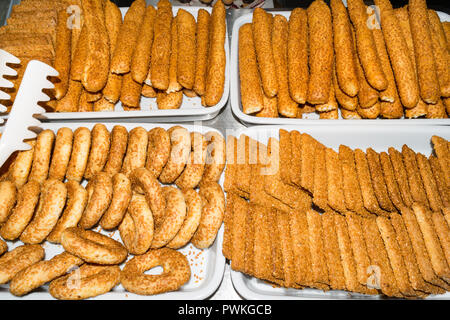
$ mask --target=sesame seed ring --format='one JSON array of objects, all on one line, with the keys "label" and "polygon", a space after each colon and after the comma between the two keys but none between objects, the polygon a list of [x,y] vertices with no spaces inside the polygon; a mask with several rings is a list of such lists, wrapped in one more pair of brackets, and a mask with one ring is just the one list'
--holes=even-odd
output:
[{"label": "sesame seed ring", "polygon": [[6,253],[0,258],[0,285],[8,282],[19,272],[25,268],[43,259],[45,254],[44,249],[39,245],[25,245],[18,247],[13,250]]}]

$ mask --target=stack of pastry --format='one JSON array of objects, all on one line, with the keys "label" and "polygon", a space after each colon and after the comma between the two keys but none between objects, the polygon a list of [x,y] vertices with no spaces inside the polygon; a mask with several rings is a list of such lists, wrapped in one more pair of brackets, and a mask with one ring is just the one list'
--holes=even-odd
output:
[{"label": "stack of pastry", "polygon": [[378,153],[369,147],[366,152],[341,145],[338,152],[325,146],[306,133],[280,131],[279,139],[270,138],[267,146],[244,135],[238,138],[229,137],[227,141],[227,166],[224,186],[227,196],[223,253],[230,261],[233,269],[280,286],[296,288],[315,288],[325,290],[343,290],[366,294],[383,294],[388,296],[409,298],[441,293],[449,290],[450,254],[449,240],[450,220],[448,182],[448,141],[436,136],[432,138],[435,154],[428,158],[404,145],[402,153],[390,147],[389,152]]},{"label": "stack of pastry", "polygon": [[321,119],[339,119],[339,112],[343,119],[408,118],[447,118],[450,111],[450,55],[448,48],[450,43],[449,22],[442,23],[434,10],[427,9],[426,0],[411,0],[407,6],[394,10],[389,0],[374,1],[381,18],[379,22],[374,8],[366,6],[362,0],[348,0],[346,9],[341,0],[330,0],[330,7],[322,0],[315,0],[307,9],[295,8],[288,19],[281,15],[273,15],[258,8],[254,10],[252,23],[244,24],[239,31],[239,61],[240,89],[243,112],[259,117],[277,117],[302,118],[304,114],[315,112],[319,114]]},{"label": "stack of pastry", "polygon": [[[213,244],[222,223],[225,207],[225,200],[222,188],[218,183],[225,165],[225,141],[218,132],[190,132],[179,125],[166,130],[157,126],[149,131],[139,126],[129,131],[125,127],[116,125],[111,132],[102,124],[96,124],[91,131],[83,126],[74,131],[63,126],[56,134],[51,130],[43,130],[35,140],[29,141],[33,148],[18,153],[0,183],[0,220],[2,224],[0,234],[3,239],[10,241],[20,240],[26,245],[21,251],[29,252],[39,260],[43,258],[39,244],[47,241],[62,245],[66,252],[61,258],[38,267],[32,265],[38,261],[24,259],[30,263],[11,270],[8,262],[15,256],[22,257],[22,253],[11,253],[4,259],[0,258],[0,274],[7,274],[2,283],[12,280],[11,293],[21,296],[57,277],[64,275],[69,267],[82,264],[83,262],[108,266],[121,264],[129,254],[148,257],[136,259],[148,261],[132,262],[153,267],[149,261],[164,261],[164,257],[180,258],[175,251],[189,243],[200,249],[208,248]],[[38,285],[27,285],[26,289],[17,289],[16,281],[22,284],[24,280],[14,280],[17,273],[31,273],[36,271],[21,271],[26,268],[39,269],[46,273],[54,263],[65,266],[44,281],[37,281]],[[134,279],[135,270],[125,276],[127,282],[123,283],[127,290],[144,295],[165,292],[156,290],[155,278],[151,288],[141,288]],[[92,230],[98,226],[106,230],[119,230],[121,243]],[[175,290],[189,279],[183,266],[178,276],[181,281]],[[62,289],[50,293],[57,298],[70,298]],[[110,291],[118,283],[113,281],[106,291],[90,291],[98,294]],[[89,297],[91,293],[82,294],[78,292],[82,297]],[[95,274],[103,272],[94,268]],[[182,265],[188,264],[184,257]],[[115,274],[117,270],[106,270]],[[132,267],[125,266],[124,272]],[[88,181],[84,188],[84,180]]]},{"label": "stack of pastry", "polygon": [[[19,7],[14,7],[12,16],[7,22],[15,24],[4,27],[2,33],[15,38],[14,32],[26,33],[31,23],[23,24],[23,13],[16,11],[31,7],[38,13],[29,19],[42,19],[35,16],[45,15],[50,18],[40,20],[39,24],[48,23],[48,28],[37,27],[52,39],[53,43],[41,48],[37,41],[45,42],[47,37],[35,39],[21,38],[19,50],[33,52],[33,58],[43,59],[38,53],[45,50],[44,62],[51,63],[60,74],[55,81],[54,99],[48,103],[47,109],[59,112],[94,111],[114,111],[116,104],[120,101],[124,110],[140,110],[141,96],[155,98],[159,109],[176,109],[181,107],[184,95],[191,97],[201,97],[202,105],[206,107],[217,105],[223,94],[225,79],[225,51],[224,47],[226,28],[224,4],[219,0],[214,6],[211,14],[203,9],[199,9],[197,21],[191,13],[180,8],[174,18],[169,0],[161,0],[156,7],[147,6],[145,0],[134,0],[123,19],[120,9],[111,1],[88,0],[69,0],[47,1],[40,5],[41,1],[27,0]],[[7,42],[5,49],[17,54],[21,52]]]}]

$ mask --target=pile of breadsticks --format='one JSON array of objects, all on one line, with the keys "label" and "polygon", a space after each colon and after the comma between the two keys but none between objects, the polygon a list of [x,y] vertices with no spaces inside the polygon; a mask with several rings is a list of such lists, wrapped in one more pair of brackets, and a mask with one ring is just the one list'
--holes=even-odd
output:
[{"label": "pile of breadsticks", "polygon": [[[204,134],[189,131],[179,125],[167,129],[156,127],[148,131],[139,126],[129,131],[121,125],[115,125],[110,133],[104,124],[95,124],[91,130],[83,126],[74,131],[64,126],[56,132],[48,129],[41,132],[35,140],[30,140],[31,150],[18,152],[0,182],[0,236],[7,241],[20,240],[24,245],[6,253],[8,246],[0,239],[0,283],[10,283],[10,292],[20,297],[49,282],[51,295],[59,299],[82,299],[108,292],[120,282],[127,291],[147,295],[176,290],[190,279],[190,267],[186,258],[176,250],[190,243],[201,249],[210,247],[215,240],[223,219],[225,204],[224,192],[218,182],[225,165],[225,141],[219,133],[211,131]],[[62,245],[65,251],[50,260],[44,261],[44,250],[40,245],[47,241]],[[118,230],[121,242],[91,229],[99,227],[106,230]],[[81,285],[73,288],[67,285],[67,278],[78,276],[72,272],[81,273]],[[158,276],[147,276],[143,272],[161,264],[165,272]],[[118,265],[125,261],[129,254],[134,255],[121,270]],[[67,275],[69,269],[84,264]]]},{"label": "pile of breadsticks", "polygon": [[227,163],[224,186],[227,196],[224,224],[223,254],[231,261],[231,268],[279,286],[298,288],[314,288],[324,290],[341,290],[365,294],[381,294],[391,297],[411,298],[444,293],[450,290],[450,243],[449,147],[448,141],[435,135],[432,139],[435,155],[425,156],[404,145],[401,152],[390,147],[388,152],[376,152],[370,148],[365,151],[341,145],[338,152],[325,146],[306,133],[280,130],[279,139],[271,138],[266,145],[242,134],[238,139],[231,136],[227,139]]},{"label": "pile of breadsticks", "polygon": [[55,111],[60,112],[87,111],[113,111],[116,104],[120,100],[124,110],[140,110],[141,96],[155,98],[159,109],[179,109],[183,99],[183,93],[190,97],[201,96],[203,106],[212,106],[218,103],[222,97],[225,79],[225,9],[222,2],[217,2],[210,15],[206,10],[200,10],[196,21],[193,15],[181,8],[174,18],[169,0],[161,0],[156,8],[147,6],[145,0],[137,0],[133,2],[123,19],[119,9],[111,1],[82,0],[83,23],[78,37],[74,37],[74,30],[65,29],[56,37],[64,40],[65,49],[56,53],[56,62],[60,53],[66,63],[54,66],[60,73],[61,82],[56,87],[56,100]]},{"label": "pile of breadsticks", "polygon": [[242,109],[244,113],[260,117],[277,117],[302,118],[304,114],[315,112],[323,119],[334,119],[417,118],[447,118],[450,111],[450,22],[441,22],[435,10],[427,9],[426,0],[410,0],[408,5],[394,10],[389,0],[375,0],[375,6],[367,7],[362,0],[347,0],[347,9],[341,0],[330,0],[330,7],[322,0],[315,0],[307,9],[297,8],[292,11],[288,20],[282,15],[273,15],[261,9],[254,9],[252,23],[244,24],[239,31],[239,68]]}]

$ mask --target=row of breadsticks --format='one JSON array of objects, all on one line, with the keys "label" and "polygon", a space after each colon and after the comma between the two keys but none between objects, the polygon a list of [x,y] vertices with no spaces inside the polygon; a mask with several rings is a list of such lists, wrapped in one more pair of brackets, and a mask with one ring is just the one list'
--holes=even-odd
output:
[{"label": "row of breadsticks", "polygon": [[450,290],[450,227],[440,211],[433,212],[414,202],[412,208],[402,208],[401,214],[393,213],[388,217],[379,216],[375,218],[363,217],[349,211],[342,215],[330,210],[320,214],[315,210],[302,211],[298,210],[284,211],[250,202],[233,193],[228,193],[227,200],[223,253],[231,262],[232,269],[260,279],[273,285],[298,289],[313,288],[325,291],[332,290],[343,290],[354,293],[371,295],[382,294],[389,297],[406,298],[424,298],[429,295],[442,294]]},{"label": "row of breadsticks", "polygon": [[281,14],[273,15],[261,9],[254,9],[252,23],[244,24],[239,31],[239,66],[241,101],[244,113],[262,117],[278,117],[301,118],[303,113],[318,112],[323,119],[337,119],[340,112],[343,119],[408,118],[446,118],[450,108],[450,24],[442,23],[435,10],[427,9],[426,0],[411,0],[407,6],[394,10],[389,0],[377,0],[375,9],[366,6],[362,0],[348,0],[346,9],[341,0],[331,0],[329,7],[323,0],[312,1],[307,9],[295,8],[288,19]]},{"label": "row of breadsticks", "polygon": [[403,146],[401,152],[391,147],[387,152],[377,152],[370,147],[365,151],[358,149],[353,150],[341,144],[338,151],[328,148],[307,134],[280,129],[279,140],[270,138],[267,146],[242,134],[238,139],[230,136],[227,140],[227,165],[224,184],[225,191],[235,193],[255,203],[285,211],[294,210],[306,211],[313,207],[317,210],[326,211],[332,210],[343,214],[349,210],[363,217],[380,216],[389,217],[391,213],[398,212],[404,207],[410,207],[414,202],[422,204],[428,209],[435,211],[450,207],[449,180],[448,162],[449,158],[448,140],[433,135],[432,140],[435,155],[426,156],[415,152],[407,146]]},{"label": "row of breadsticks", "polygon": [[219,0],[214,6],[211,14],[205,9],[199,10],[197,19],[189,12],[180,8],[174,18],[169,0],[159,0],[156,10],[153,6],[147,6],[145,0],[135,0],[126,13],[122,22],[122,15],[118,7],[110,1],[81,0],[83,22],[80,26],[69,29],[66,24],[69,14],[65,11],[59,11],[56,36],[57,44],[54,66],[59,73],[60,82],[55,83],[55,96],[57,100],[53,109],[59,112],[90,111],[113,111],[117,102],[121,102],[124,110],[140,110],[141,96],[155,98],[159,109],[180,109],[184,94],[190,97],[200,96],[204,106],[215,106],[220,100],[224,92],[226,58],[224,48],[226,28],[224,4]]}]

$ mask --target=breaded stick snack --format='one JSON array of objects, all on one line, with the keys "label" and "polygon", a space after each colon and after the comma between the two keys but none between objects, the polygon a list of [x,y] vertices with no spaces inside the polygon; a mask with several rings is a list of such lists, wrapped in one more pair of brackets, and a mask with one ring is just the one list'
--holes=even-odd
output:
[{"label": "breaded stick snack", "polygon": [[314,169],[313,196],[313,203],[318,207],[323,210],[328,210],[328,186],[326,153],[326,149],[323,145],[318,145],[315,150],[315,155],[314,160],[315,164]]},{"label": "breaded stick snack", "polygon": [[392,270],[394,275],[400,292],[404,295],[408,297],[416,296],[416,293],[413,288],[409,280],[408,275],[404,261],[398,243],[397,243],[395,231],[389,219],[382,217],[377,217],[376,222],[387,252]]},{"label": "breaded stick snack", "polygon": [[267,97],[264,93],[263,95],[263,108],[260,112],[256,113],[257,118],[258,117],[278,117],[278,113],[277,98],[276,96],[272,98]]},{"label": "breaded stick snack", "polygon": [[232,248],[233,244],[232,243],[233,221],[233,210],[234,200],[237,196],[236,194],[229,192],[231,193],[227,193],[226,201],[226,205],[224,215],[224,234],[222,248],[222,253],[227,259],[231,260],[232,256]]},{"label": "breaded stick snack", "polygon": [[338,240],[336,232],[334,212],[326,212],[321,215],[322,221],[323,237],[323,241],[326,261],[328,269],[330,288],[334,290],[346,290],[344,272],[340,256],[340,252]]},{"label": "breaded stick snack", "polygon": [[171,24],[173,23],[172,18],[172,8],[168,0],[163,0],[158,3],[158,8],[154,25],[154,38],[152,48],[150,73],[151,71],[151,85],[156,89],[167,90],[169,83],[169,66],[171,47]]},{"label": "breaded stick snack", "polygon": [[166,93],[171,93],[179,91],[183,88],[179,82],[177,77],[178,71],[177,73],[178,65],[177,61],[178,59],[178,39],[177,22],[177,18],[174,18],[172,23],[171,30],[171,49],[169,63],[169,83],[167,88]]},{"label": "breaded stick snack", "polygon": [[279,235],[278,235],[280,243],[279,245],[282,257],[284,277],[284,285],[287,287],[295,287],[296,274],[294,256],[291,238],[289,222],[291,219],[291,213],[277,210],[276,212],[277,218],[277,223]]},{"label": "breaded stick snack", "polygon": [[432,211],[440,211],[441,208],[444,207],[443,203],[439,194],[438,188],[432,171],[431,166],[427,158],[421,153],[416,153],[416,159],[419,170],[430,207]]},{"label": "breaded stick snack", "polygon": [[279,165],[280,177],[282,181],[286,184],[291,184],[290,173],[291,162],[292,156],[292,151],[290,137],[290,133],[283,129],[279,129]]},{"label": "breaded stick snack", "polygon": [[273,279],[272,272],[272,256],[270,238],[270,234],[271,228],[269,224],[269,219],[270,209],[266,207],[260,206],[255,205],[256,211],[255,209],[254,217],[255,231],[256,229],[254,240],[254,276],[260,279],[264,279],[270,281]]},{"label": "breaded stick snack", "polygon": [[272,33],[272,38],[273,54],[275,65],[276,74],[278,82],[278,90],[277,94],[278,112],[282,115],[288,117],[296,117],[298,105],[291,97],[289,91],[289,89],[287,59],[288,28],[288,23],[286,18],[281,15],[276,15],[273,20]]},{"label": "breaded stick snack", "polygon": [[420,175],[419,168],[417,164],[416,156],[414,151],[410,149],[407,145],[403,145],[402,150],[403,161],[406,171],[409,185],[413,201],[420,203],[428,207],[428,202],[422,180]]},{"label": "breaded stick snack", "polygon": [[[337,76],[336,73],[336,66],[335,66],[333,74],[333,85],[335,97],[341,108],[341,113],[343,113],[343,110],[353,111],[357,109],[356,108],[358,104],[358,98],[356,94],[353,98],[342,91],[338,82]],[[358,84],[358,91],[359,89],[359,82],[357,82]],[[344,117],[344,114],[341,115]]]},{"label": "breaded stick snack", "polygon": [[397,87],[402,104],[406,108],[412,108],[416,106],[419,96],[419,92],[417,80],[412,60],[410,59],[406,42],[398,21],[388,0],[376,0],[375,3],[380,9],[381,23],[383,33],[395,78]]},{"label": "breaded stick snack", "polygon": [[99,11],[101,11],[93,0],[83,0],[82,4],[84,15],[84,24],[87,33],[86,38],[86,54],[81,81],[85,89],[90,92],[97,92],[103,89],[106,83],[108,76],[110,64],[110,53],[109,42],[104,20],[104,14],[102,17]]},{"label": "breaded stick snack", "polygon": [[428,160],[430,164],[434,179],[435,179],[436,185],[439,191],[438,190],[439,196],[440,196],[444,207],[449,207],[450,205],[449,191],[446,185],[444,174],[439,163],[439,161],[435,156],[431,155]]},{"label": "breaded stick snack", "polygon": [[146,2],[143,0],[137,0],[132,3],[125,16],[117,38],[116,47],[113,55],[111,59],[111,72],[117,74],[123,74],[129,72],[132,58],[136,45],[140,30],[140,27],[143,21],[146,10]]},{"label": "breaded stick snack", "polygon": [[346,211],[345,201],[343,192],[342,173],[342,169],[338,154],[337,152],[330,148],[326,148],[325,152],[326,164],[327,179],[328,191],[328,205],[336,211],[343,213]]},{"label": "breaded stick snack", "polygon": [[314,169],[315,163],[314,163],[316,144],[317,146],[317,141],[309,135],[303,132],[300,139],[301,151],[301,187],[307,191],[311,193],[313,192],[314,176]]},{"label": "breaded stick snack", "polygon": [[359,115],[364,119],[376,119],[379,115],[381,111],[381,105],[379,101],[376,101],[373,105],[367,108],[362,108],[359,104],[356,110]]},{"label": "breaded stick snack", "polygon": [[262,86],[267,97],[272,98],[277,94],[278,88],[278,81],[276,77],[276,71],[272,47],[271,28],[271,23],[269,17],[270,13],[266,13],[263,8],[254,8],[252,24],[255,48],[262,84]]},{"label": "breaded stick snack", "polygon": [[441,167],[448,188],[449,185],[450,187],[450,174],[449,172],[450,152],[448,144],[448,141],[441,137],[437,136],[433,136],[431,139],[432,145],[433,143],[433,148]]},{"label": "breaded stick snack", "polygon": [[301,147],[300,143],[301,135],[297,130],[291,130],[290,133],[290,140],[292,156],[291,161],[291,165],[289,169],[290,173],[290,179],[291,183],[295,185],[300,186],[301,174]]},{"label": "breaded stick snack", "polygon": [[140,101],[142,89],[142,83],[139,83],[133,80],[131,72],[130,72],[122,76],[122,82],[121,89],[120,100],[122,104],[128,107],[138,108],[140,105]]},{"label": "breaded stick snack", "polygon": [[446,97],[450,97],[450,72],[448,66],[450,62],[450,54],[447,48],[447,42],[444,30],[440,21],[440,18],[435,10],[428,9],[427,11],[430,28],[430,33],[432,42],[433,50],[437,71],[438,78],[439,82],[441,96]]},{"label": "breaded stick snack", "polygon": [[79,37],[74,52],[71,63],[70,75],[70,79],[74,80],[81,81],[84,64],[86,58],[87,42],[87,28],[85,24],[82,25]]},{"label": "breaded stick snack", "polygon": [[235,197],[233,205],[233,217],[232,244],[232,251],[231,268],[236,271],[244,271],[244,263],[246,228],[246,223],[247,213],[249,205],[245,200],[239,197]]},{"label": "breaded stick snack", "polygon": [[292,241],[294,257],[296,262],[295,266],[296,268],[296,283],[300,285],[307,286],[312,286],[312,279],[311,256],[309,244],[308,224],[305,212],[296,211],[292,211],[291,216],[290,225],[290,229]]},{"label": "breaded stick snack", "polygon": [[370,85],[377,90],[385,90],[387,86],[387,81],[382,68],[381,62],[379,58],[373,35],[367,24],[368,24],[368,17],[366,7],[362,0],[349,0],[347,3],[349,15],[355,30],[356,37],[356,47],[358,56],[366,78]]},{"label": "breaded stick snack", "polygon": [[355,59],[355,55],[353,43],[353,37],[347,10],[341,0],[332,0],[330,3],[331,11],[333,19],[333,35],[335,58],[335,67],[339,89],[348,96],[355,97],[359,90],[359,84],[356,72]]},{"label": "breaded stick snack", "polygon": [[403,203],[408,207],[412,205],[413,201],[410,188],[408,182],[408,177],[407,172],[404,165],[403,160],[402,154],[397,150],[391,147],[388,151],[396,181],[397,181],[401,195]]},{"label": "breaded stick snack", "polygon": [[404,205],[396,179],[394,172],[393,166],[390,159],[388,154],[385,152],[381,152],[379,156],[382,172],[388,193],[390,199],[395,207],[399,210]]},{"label": "breaded stick snack", "polygon": [[197,14],[196,41],[196,61],[195,78],[193,90],[201,97],[205,92],[206,82],[206,73],[208,61],[209,37],[209,32],[210,16],[209,12],[203,9],[200,9]]},{"label": "breaded stick snack", "polygon": [[180,91],[175,92],[169,93],[170,94],[160,91],[156,94],[158,109],[176,109],[180,108],[182,103],[183,97],[183,93],[184,92]]},{"label": "breaded stick snack", "polygon": [[415,57],[420,93],[421,98],[427,103],[436,104],[440,94],[439,82],[437,77],[436,66],[430,32],[430,28],[428,18],[426,0],[410,0],[408,6],[409,18],[414,47]]},{"label": "breaded stick snack", "polygon": [[204,97],[206,107],[207,106],[214,106],[219,102],[223,95],[225,80],[225,76],[226,58],[224,45],[226,33],[226,12],[222,1],[217,1],[213,8],[211,16],[210,33],[210,41],[208,55],[208,63],[206,75],[206,85]]},{"label": "breaded stick snack", "polygon": [[308,226],[309,240],[311,256],[311,263],[313,267],[312,270],[312,274],[313,286],[319,288],[323,290],[329,290],[329,282],[328,271],[324,252],[322,230],[322,220],[320,214],[312,210],[308,210],[306,214]]},{"label": "breaded stick snack", "polygon": [[307,8],[310,53],[308,62],[310,71],[310,75],[308,87],[308,97],[307,101],[312,104],[322,104],[327,102],[329,97],[330,87],[332,79],[333,63],[333,34],[330,9],[322,0],[316,0]]},{"label": "breaded stick snack", "polygon": [[178,41],[177,40],[178,45],[177,72],[177,78],[179,83],[185,88],[192,89],[194,84],[195,78],[196,54],[196,22],[194,17],[188,12],[180,8],[177,13],[176,19],[175,19],[177,27]]},{"label": "breaded stick snack", "polygon": [[450,279],[450,269],[443,251],[438,237],[435,230],[431,217],[431,213],[423,206],[414,202],[412,208],[418,224],[422,233],[424,242],[434,271],[438,277],[448,283]]},{"label": "breaded stick snack", "polygon": [[436,211],[431,213],[431,219],[432,219],[435,230],[439,238],[441,246],[445,256],[448,265],[450,262],[450,228],[441,212]]},{"label": "breaded stick snack", "polygon": [[139,83],[143,83],[148,73],[150,62],[151,50],[153,42],[153,29],[156,13],[156,9],[150,5],[146,8],[144,17],[142,23],[140,27],[139,33],[131,60],[131,64],[130,68],[133,80]]},{"label": "breaded stick snack", "polygon": [[67,28],[67,22],[68,14],[63,10],[58,13],[58,22],[56,30],[57,36],[56,46],[55,51],[54,68],[59,72],[58,78],[60,82],[55,83],[55,97],[58,101],[66,94],[68,86],[70,69],[71,53],[71,29]]},{"label": "breaded stick snack", "polygon": [[254,259],[255,261],[254,252],[255,230],[254,219],[254,215],[256,211],[255,204],[250,203],[247,211],[245,224],[246,224],[245,238],[244,240],[245,244],[244,263],[244,273],[249,275],[254,276]]},{"label": "breaded stick snack", "polygon": [[239,31],[239,69],[240,85],[241,97],[243,112],[249,114],[260,111],[264,108],[263,101],[263,97],[264,93],[260,83],[260,79],[256,57],[255,48],[253,40],[252,25],[249,23],[242,26]]},{"label": "breaded stick snack", "polygon": [[81,82],[73,80],[69,80],[68,87],[67,91],[63,98],[57,101],[55,109],[56,112],[73,112],[77,111],[78,104],[80,97],[83,88]]},{"label": "breaded stick snack", "polygon": [[287,51],[288,78],[289,82],[289,91],[290,95],[294,101],[300,104],[304,104],[306,102],[307,96],[309,72],[308,67],[308,28],[306,11],[301,8],[295,8],[291,13],[289,20],[289,25]]}]

